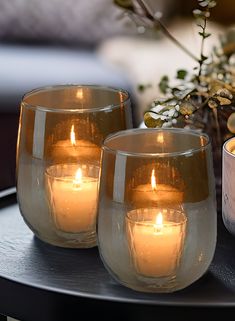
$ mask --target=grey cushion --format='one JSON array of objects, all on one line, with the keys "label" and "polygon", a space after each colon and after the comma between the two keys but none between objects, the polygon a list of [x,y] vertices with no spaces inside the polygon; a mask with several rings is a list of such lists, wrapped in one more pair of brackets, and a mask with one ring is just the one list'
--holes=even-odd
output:
[{"label": "grey cushion", "polygon": [[0,0],[0,39],[4,39],[10,41],[27,41],[56,43],[87,44],[96,44],[107,37],[123,33],[130,33],[132,29],[124,27],[125,21],[129,21],[129,19],[117,19],[121,12],[119,8],[113,4],[113,0]]},{"label": "grey cushion", "polygon": [[0,44],[0,73],[1,77],[0,96],[0,111],[9,112],[15,112],[21,98],[24,93],[37,87],[49,85],[74,83],[77,84],[94,84],[119,87],[129,90],[129,84],[124,74],[114,67],[106,63],[97,57],[96,53],[91,51],[66,49],[53,47],[31,47],[7,45]]}]

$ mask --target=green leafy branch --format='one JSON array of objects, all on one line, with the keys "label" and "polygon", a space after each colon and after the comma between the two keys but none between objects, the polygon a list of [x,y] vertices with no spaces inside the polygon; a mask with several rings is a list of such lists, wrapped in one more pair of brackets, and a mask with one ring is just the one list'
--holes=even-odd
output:
[{"label": "green leafy branch", "polygon": [[[208,117],[213,116],[216,125],[217,137],[222,126],[226,126],[230,132],[235,133],[235,29],[229,32],[222,37],[220,47],[214,49],[209,57],[205,55],[205,43],[207,38],[211,36],[207,29],[208,21],[211,15],[211,11],[217,4],[215,0],[197,0],[199,8],[192,11],[199,29],[198,33],[201,38],[200,52],[198,58],[173,36],[162,22],[159,14],[153,14],[144,0],[115,0],[116,4],[124,9],[135,22],[146,28],[151,28],[159,30],[177,46],[181,49],[197,63],[192,73],[182,69],[178,70],[176,74],[177,85],[171,86],[169,77],[166,75],[161,78],[159,85],[160,92],[164,95],[163,99],[153,101],[149,109],[144,113],[144,120],[147,127],[183,127],[187,126],[204,129],[207,124]],[[151,86],[151,84],[145,85],[141,84],[138,89],[142,92]],[[234,54],[234,63],[231,62]],[[218,118],[218,111],[220,115]]]},{"label": "green leafy branch", "polygon": [[[114,3],[125,10],[129,13],[130,17],[133,17],[133,19],[135,23],[139,20],[144,27],[149,28],[150,26],[158,30],[160,29],[163,34],[169,39],[178,47],[182,50],[194,60],[198,62],[198,58],[172,35],[166,27],[161,20],[161,18],[156,15],[153,14],[146,4],[146,2],[142,0],[138,0],[134,1],[130,0],[114,0]],[[135,6],[135,2],[139,7],[139,8]],[[141,11],[138,10],[140,7]]]}]

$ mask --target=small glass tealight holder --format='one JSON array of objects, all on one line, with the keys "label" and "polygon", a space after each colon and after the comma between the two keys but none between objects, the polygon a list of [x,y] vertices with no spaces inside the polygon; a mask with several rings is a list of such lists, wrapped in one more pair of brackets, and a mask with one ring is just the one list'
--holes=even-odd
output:
[{"label": "small glass tealight holder", "polygon": [[141,280],[148,282],[149,278],[161,278],[163,279],[175,274],[178,268],[184,244],[186,224],[187,222],[185,214],[181,211],[174,209],[151,208],[141,208],[129,211],[126,216],[126,221],[127,239],[132,262]]},{"label": "small glass tealight holder", "polygon": [[98,188],[101,154],[101,144],[107,135],[122,129],[132,128],[132,120],[129,94],[124,90],[107,87],[68,85],[37,89],[25,95],[22,100],[17,149],[17,195],[21,214],[27,224],[38,238],[53,245],[75,248],[88,248],[96,245],[96,225],[98,194]]},{"label": "small glass tealight holder", "polygon": [[213,258],[216,244],[217,226],[217,219],[214,176],[210,141],[208,136],[192,131],[177,129],[132,129],[109,135],[104,141],[102,149],[102,159],[98,211],[98,247],[101,258],[106,268],[115,279],[122,284],[137,291],[148,292],[172,292],[185,288],[200,278],[207,270]]}]

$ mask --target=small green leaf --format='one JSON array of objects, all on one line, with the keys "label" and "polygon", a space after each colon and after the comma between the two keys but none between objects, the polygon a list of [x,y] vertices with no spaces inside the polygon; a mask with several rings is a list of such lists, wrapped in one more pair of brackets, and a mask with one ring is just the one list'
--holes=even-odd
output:
[{"label": "small green leaf", "polygon": [[218,107],[218,101],[215,99],[211,98],[210,100],[209,98],[208,104],[209,108],[213,109]]},{"label": "small green leaf", "polygon": [[187,101],[183,101],[184,102],[181,102],[179,111],[182,115],[186,116],[184,115],[190,115],[195,111],[195,107],[189,102]]},{"label": "small green leaf", "polygon": [[143,85],[144,84],[139,84],[137,88],[140,93],[141,91],[141,93],[145,91],[147,89],[151,87],[153,85],[149,84]]},{"label": "small green leaf", "polygon": [[203,62],[208,59],[208,57],[203,55],[201,55],[201,61],[203,61]]},{"label": "small green leaf", "polygon": [[145,90],[145,86],[141,84],[138,85],[138,90],[139,92],[143,92]]},{"label": "small green leaf", "polygon": [[175,96],[176,95],[180,92],[182,91],[178,88],[176,87],[174,87],[172,88],[172,92]]},{"label": "small green leaf", "polygon": [[187,74],[187,72],[188,71],[181,69],[177,71],[177,77],[175,78],[182,80],[184,80]]},{"label": "small green leaf", "polygon": [[193,10],[193,15],[196,17],[194,18],[206,19],[204,18],[209,18],[210,16],[210,12],[208,10],[202,11],[198,9],[194,9],[196,10]]},{"label": "small green leaf", "polygon": [[202,16],[202,11],[198,9],[194,9],[196,10],[193,10],[193,15],[197,18],[203,17]]},{"label": "small green leaf", "polygon": [[220,103],[221,106],[230,105],[231,104],[231,100],[230,99],[218,96],[217,99]]},{"label": "small green leaf", "polygon": [[211,34],[210,33],[202,32],[198,32],[198,34],[204,38],[206,38],[210,36]]},{"label": "small green leaf", "polygon": [[204,1],[199,1],[199,5],[203,7],[207,7],[208,6],[210,1],[206,0],[202,0]]},{"label": "small green leaf", "polygon": [[125,9],[133,10],[133,4],[131,0],[114,0],[114,2],[116,5]]},{"label": "small green leaf", "polygon": [[208,5],[208,8],[213,8],[217,5],[216,1],[211,0]]},{"label": "small green leaf", "polygon": [[162,127],[162,125],[164,122],[164,121],[160,119],[162,118],[156,118],[152,117],[153,113],[151,111],[147,111],[146,113],[145,111],[144,118],[144,122],[146,126],[146,127],[151,128]]},{"label": "small green leaf", "polygon": [[167,90],[169,87],[169,80],[168,76],[163,76],[160,81],[159,86],[159,88],[163,94],[166,94]]}]

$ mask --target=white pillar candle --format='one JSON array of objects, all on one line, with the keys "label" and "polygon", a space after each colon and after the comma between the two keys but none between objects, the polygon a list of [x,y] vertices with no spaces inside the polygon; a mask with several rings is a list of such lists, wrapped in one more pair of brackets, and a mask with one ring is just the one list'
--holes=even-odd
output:
[{"label": "white pillar candle", "polygon": [[[173,275],[180,261],[185,236],[186,218],[182,212],[176,211],[171,212],[171,220],[169,217],[169,211],[164,209],[148,208],[129,211],[127,215],[127,236],[129,244],[130,253],[137,273],[146,277],[161,277]],[[177,217],[177,221],[173,221],[174,216]]]},{"label": "white pillar candle", "polygon": [[[96,220],[98,189],[98,178],[83,176],[81,167],[73,164],[69,165],[55,165],[48,168],[46,172],[46,179],[50,205],[55,223],[58,229],[63,231],[72,233],[85,232],[94,229]],[[67,174],[63,176],[63,172],[70,174]],[[63,167],[65,167],[66,171],[63,171]]]}]

